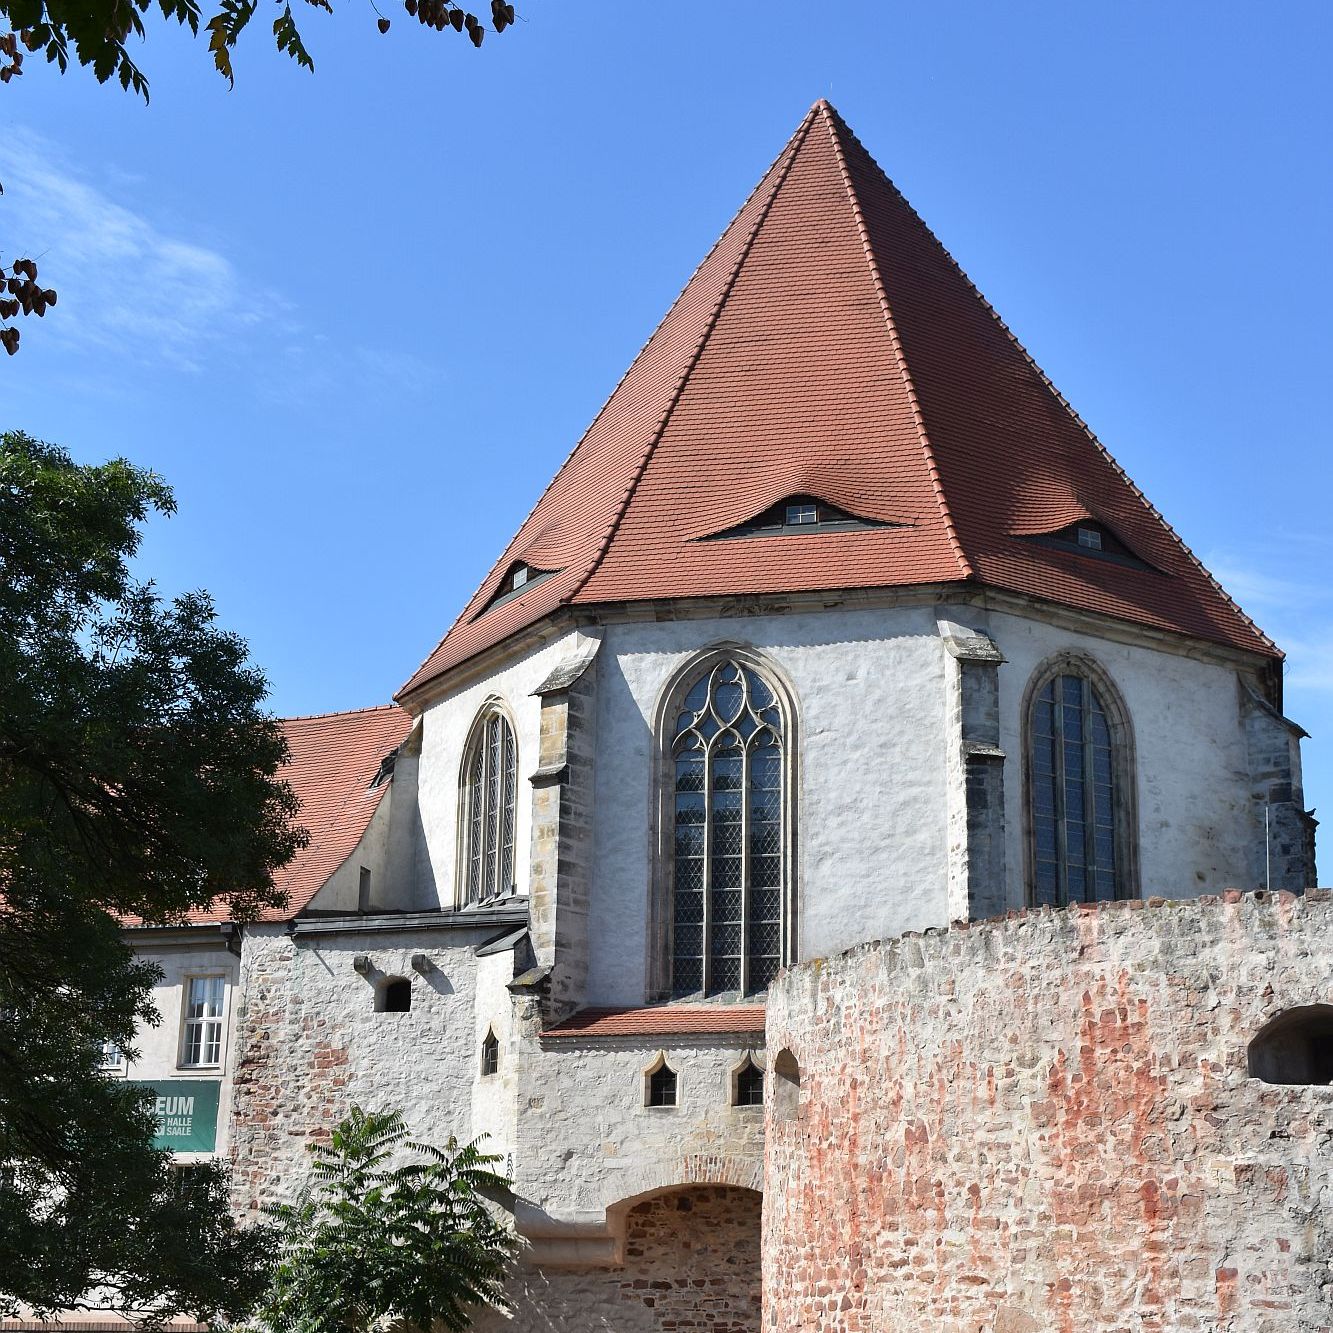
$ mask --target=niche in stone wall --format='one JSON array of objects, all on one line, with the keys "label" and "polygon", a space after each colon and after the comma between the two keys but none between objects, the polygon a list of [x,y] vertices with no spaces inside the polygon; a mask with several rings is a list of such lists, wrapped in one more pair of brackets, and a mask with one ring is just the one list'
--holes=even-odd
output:
[{"label": "niche in stone wall", "polygon": [[400,977],[388,977],[377,987],[375,1008],[377,1012],[394,1013],[409,1012],[412,998],[410,980]]},{"label": "niche in stone wall", "polygon": [[1286,1010],[1269,1022],[1251,1042],[1248,1049],[1248,1068],[1250,1076],[1271,1084],[1328,1086],[1333,1083],[1333,1005],[1319,1004]]},{"label": "niche in stone wall", "polygon": [[798,1061],[789,1049],[782,1049],[775,1058],[772,1065],[773,1083],[773,1118],[778,1121],[796,1120],[799,1110],[801,1072]]}]

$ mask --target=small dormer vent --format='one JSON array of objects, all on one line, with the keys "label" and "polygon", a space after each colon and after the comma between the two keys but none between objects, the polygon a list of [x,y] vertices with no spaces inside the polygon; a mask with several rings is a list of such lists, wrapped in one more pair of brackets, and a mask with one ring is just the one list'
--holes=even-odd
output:
[{"label": "small dormer vent", "polygon": [[1139,556],[1107,525],[1094,518],[1083,518],[1052,532],[1039,534],[1025,534],[1023,539],[1051,549],[1069,552],[1143,570],[1154,570],[1153,566]]},{"label": "small dormer vent", "polygon": [[551,577],[557,570],[536,567],[524,561],[518,561],[511,565],[492,597],[483,609],[483,612],[492,608],[523,596],[538,584]]},{"label": "small dormer vent", "polygon": [[848,532],[866,529],[894,528],[905,525],[859,516],[812,494],[796,494],[780,500],[744,522],[705,536],[699,540],[718,540],[774,536],[807,535],[828,532]]}]

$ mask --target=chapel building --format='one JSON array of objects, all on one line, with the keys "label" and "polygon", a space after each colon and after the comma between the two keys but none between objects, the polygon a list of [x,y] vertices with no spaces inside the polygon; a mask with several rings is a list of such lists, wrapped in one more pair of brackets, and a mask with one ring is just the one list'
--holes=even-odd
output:
[{"label": "chapel building", "polygon": [[[946,1007],[1008,949],[1037,963],[1086,917],[1158,934],[1167,909],[1118,916],[1116,905],[1186,900],[1209,921],[1243,890],[1288,903],[1314,885],[1314,819],[1303,807],[1299,727],[1282,714],[1282,653],[1230,598],[1059,393],[828,103],[814,105],[691,279],[453,624],[387,707],[287,722],[293,781],[312,842],[283,874],[289,907],[243,928],[220,918],[134,936],[168,971],[160,1001],[167,1018],[125,1077],[214,1085],[215,1122],[181,1151],[229,1155],[242,1213],[293,1190],[306,1150],[352,1104],[402,1108],[417,1138],[487,1136],[513,1178],[513,1220],[524,1241],[513,1322],[487,1315],[482,1330],[972,1329],[1012,1306],[1011,1330],[1108,1327],[1087,1299],[1065,1325],[1048,1320],[1043,1245],[985,1276],[989,1317],[900,1295],[917,1259],[885,1272],[860,1261],[820,1291],[820,1221],[874,1214],[882,1251],[898,1204],[866,1196],[893,1173],[894,1150],[855,1140],[845,1116],[878,1098],[939,1033],[923,1017],[865,1036],[889,1009],[851,1013],[872,942],[924,939],[939,957],[911,984]],[[939,1061],[874,1121],[877,1145],[930,1118],[911,1107],[950,1081]],[[1333,974],[1295,968],[1280,1003],[1333,1006]],[[1032,1066],[1045,1078],[1083,1039],[1034,1026]],[[854,1177],[811,1165],[823,1136],[858,1167]],[[963,1192],[932,1222],[944,1237],[968,1233]],[[766,996],[781,987],[782,1048],[766,1041]],[[880,1052],[873,1067],[834,1061],[840,1043]],[[1217,1057],[1240,1085],[1250,1076],[1243,1045]],[[988,1077],[949,1030],[970,1090]],[[1231,1006],[1237,1029],[1263,1026],[1243,995]],[[1028,1116],[1037,1093],[996,1116]],[[1114,1216],[1058,1224],[1112,1228]],[[873,1305],[881,1281],[901,1303]]]}]

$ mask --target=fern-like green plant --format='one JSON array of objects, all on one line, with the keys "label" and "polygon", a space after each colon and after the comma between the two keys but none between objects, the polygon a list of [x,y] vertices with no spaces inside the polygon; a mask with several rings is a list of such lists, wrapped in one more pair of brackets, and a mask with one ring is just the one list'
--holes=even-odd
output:
[{"label": "fern-like green plant", "polygon": [[482,1151],[478,1140],[461,1146],[452,1137],[444,1149],[412,1141],[400,1111],[369,1112],[356,1107],[333,1131],[328,1145],[313,1145],[310,1176],[295,1202],[268,1207],[280,1241],[271,1284],[253,1319],[265,1333],[365,1333],[399,1320],[426,1331],[437,1323],[451,1333],[467,1330],[477,1306],[508,1307],[503,1285],[516,1243],[512,1232],[500,1219],[491,1201],[511,1183],[494,1169],[500,1158]]}]

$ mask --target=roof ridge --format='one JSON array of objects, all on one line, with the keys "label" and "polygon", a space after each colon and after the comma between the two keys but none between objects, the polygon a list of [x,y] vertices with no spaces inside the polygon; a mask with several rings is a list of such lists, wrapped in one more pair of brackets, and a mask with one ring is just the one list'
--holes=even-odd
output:
[{"label": "roof ridge", "polygon": [[[1004,319],[948,248],[906,197],[832,105],[822,98],[820,104],[829,113],[879,170],[902,205],[939,249],[1005,336],[1119,478],[1174,541],[1186,557],[1211,586],[1254,632],[1280,656],[1286,656],[1272,639],[1231,596],[1114,456],[1018,338]],[[841,161],[841,146],[835,141]]]},{"label": "roof ridge", "polygon": [[288,722],[312,720],[319,720],[337,717],[344,717],[377,712],[396,712],[403,711],[397,703],[391,702],[386,704],[364,706],[357,708],[342,710],[332,710],[320,713],[300,715],[291,715],[278,718],[279,722]]},{"label": "roof ridge", "polygon": [[933,492],[937,500],[951,549],[962,571],[964,580],[975,579],[976,572],[966,554],[945,493],[938,465],[879,267],[871,245],[863,211],[848,166],[839,131],[844,131],[875,161],[828,100],[821,98],[814,109],[824,114],[846,193],[861,240],[866,261],[879,301],[890,343],[917,430]]},{"label": "roof ridge", "polygon": [[787,157],[742,247],[699,337],[698,341],[644,450],[643,455],[619,504],[595,555],[584,574],[561,600],[566,603],[572,602],[600,568],[641,480],[726,305],[745,263],[783,185],[818,112],[818,104],[810,110],[724,229],[658,326],[664,324],[699,272],[728,234],[775,167]]}]

